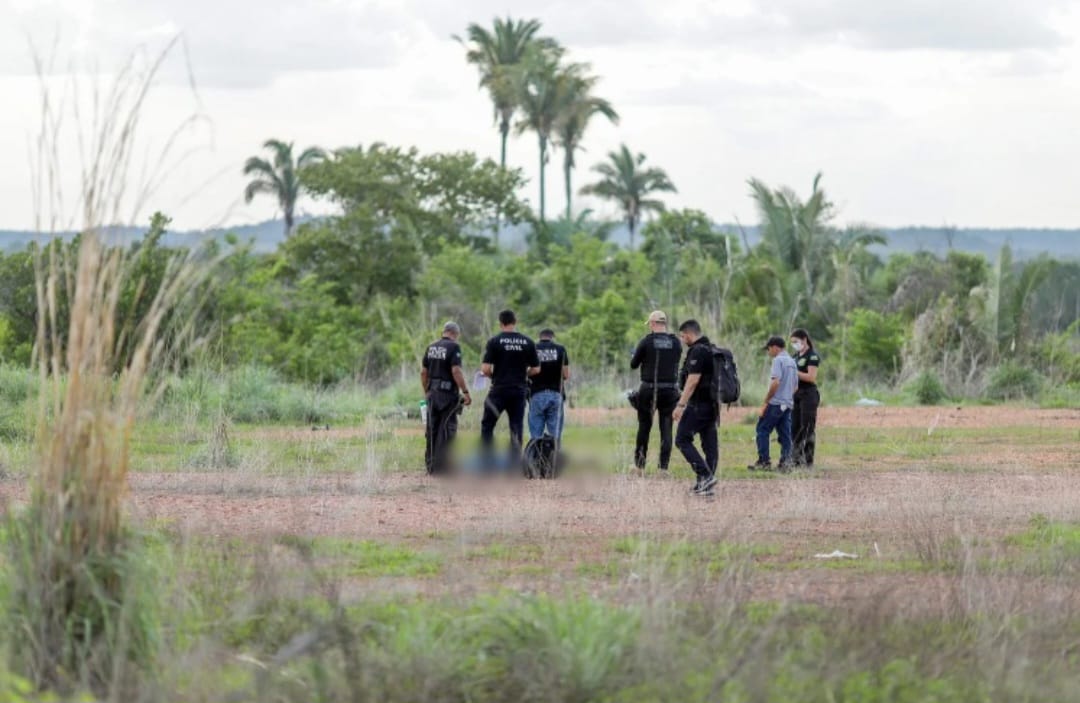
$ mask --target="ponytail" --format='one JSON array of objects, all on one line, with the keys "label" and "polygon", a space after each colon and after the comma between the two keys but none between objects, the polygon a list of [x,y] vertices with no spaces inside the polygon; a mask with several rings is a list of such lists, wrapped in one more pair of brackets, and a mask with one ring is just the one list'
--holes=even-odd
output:
[{"label": "ponytail", "polygon": [[808,349],[812,350],[814,347],[812,340],[808,332],[802,328],[797,328],[791,332],[790,336],[793,337],[798,338],[805,341]]}]

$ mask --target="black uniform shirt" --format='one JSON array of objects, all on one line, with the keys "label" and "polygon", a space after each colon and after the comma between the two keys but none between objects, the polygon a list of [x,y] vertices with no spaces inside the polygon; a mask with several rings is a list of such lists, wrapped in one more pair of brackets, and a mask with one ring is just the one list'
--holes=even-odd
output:
[{"label": "black uniform shirt", "polygon": [[562,388],[563,368],[569,365],[568,357],[565,347],[550,340],[542,340],[535,344],[541,370],[539,374],[531,379],[531,387],[533,392],[547,390],[559,392]]},{"label": "black uniform shirt", "polygon": [[[820,358],[817,352],[811,348],[798,355],[795,360],[799,372],[807,372],[810,366],[817,367],[820,365]],[[799,379],[798,384],[798,390],[815,387],[817,383]]]},{"label": "black uniform shirt", "polygon": [[713,362],[711,350],[711,344],[707,337],[702,336],[688,348],[687,354],[680,375],[679,382],[680,388],[684,388],[689,374],[702,374],[699,382],[690,398],[690,402],[713,402],[710,386],[713,382]]},{"label": "black uniform shirt", "polygon": [[668,333],[650,333],[641,339],[635,350],[630,362],[630,369],[637,369],[640,365],[640,377],[642,382],[649,383],[676,383],[682,350],[681,340],[675,335]]},{"label": "black uniform shirt", "polygon": [[502,332],[488,340],[482,362],[493,365],[492,388],[509,387],[518,387],[525,388],[527,384],[527,368],[540,366],[535,344],[530,338],[518,332]]},{"label": "black uniform shirt", "polygon": [[423,368],[428,371],[429,389],[434,390],[452,390],[456,386],[452,373],[452,367],[462,365],[462,354],[460,346],[454,341],[446,337],[444,337],[428,347],[422,361]]}]

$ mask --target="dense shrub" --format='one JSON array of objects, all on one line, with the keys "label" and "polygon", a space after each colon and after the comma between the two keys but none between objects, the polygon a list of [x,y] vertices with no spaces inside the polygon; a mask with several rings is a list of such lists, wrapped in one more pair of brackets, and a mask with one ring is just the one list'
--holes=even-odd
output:
[{"label": "dense shrub", "polygon": [[995,369],[990,375],[985,395],[988,399],[1002,401],[1021,399],[1032,399],[1038,396],[1042,387],[1042,377],[1033,369],[1013,361],[1006,361]]},{"label": "dense shrub", "polygon": [[908,386],[909,391],[920,405],[935,405],[941,403],[949,397],[945,387],[937,376],[931,372],[923,371]]}]

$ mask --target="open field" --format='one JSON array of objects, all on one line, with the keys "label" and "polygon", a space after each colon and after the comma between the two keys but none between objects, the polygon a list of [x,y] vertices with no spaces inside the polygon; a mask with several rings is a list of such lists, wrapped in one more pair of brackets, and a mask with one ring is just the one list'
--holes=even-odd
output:
[{"label": "open field", "polygon": [[[372,700],[466,700],[509,700],[507,692],[483,678],[471,638],[448,624],[473,618],[524,618],[536,628],[569,628],[544,635],[547,658],[570,646],[558,684],[544,679],[509,653],[488,653],[521,674],[514,700],[787,700],[805,689],[803,700],[1080,700],[1080,410],[948,406],[935,408],[822,408],[817,469],[785,476],[752,474],[742,468],[752,457],[753,428],[742,409],[726,413],[722,427],[722,477],[714,500],[690,497],[691,475],[675,453],[672,476],[628,470],[635,423],[624,410],[572,410],[565,443],[583,470],[554,482],[435,480],[421,474],[422,438],[413,419],[372,419],[355,427],[182,426],[148,423],[135,439],[128,505],[136,523],[164,537],[165,565],[182,620],[173,631],[176,662],[207,671],[205,682],[167,671],[168,682],[188,700],[217,700],[220,686],[243,698],[255,671],[280,658],[281,692],[312,685],[310,661],[318,660],[348,681],[350,666],[308,653],[282,656],[291,641],[339,612],[361,632],[379,622],[387,634],[358,636],[375,652],[395,651],[396,661],[364,664]],[[0,495],[11,506],[25,498],[24,452],[9,446]],[[466,414],[460,438],[464,453],[474,446],[477,416]],[[392,671],[411,678],[420,689],[378,679]],[[431,662],[433,656],[459,662],[450,673]],[[816,558],[838,550],[857,558]]]}]

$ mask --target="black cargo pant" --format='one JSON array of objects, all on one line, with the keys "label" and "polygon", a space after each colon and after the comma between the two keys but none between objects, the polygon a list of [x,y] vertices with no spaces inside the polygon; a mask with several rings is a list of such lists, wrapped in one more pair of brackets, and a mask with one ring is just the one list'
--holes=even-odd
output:
[{"label": "black cargo pant", "polygon": [[639,401],[637,406],[638,426],[634,457],[635,466],[640,469],[645,468],[649,442],[653,421],[653,406],[655,393],[656,411],[659,425],[660,439],[659,467],[664,470],[668,469],[672,450],[672,431],[673,423],[672,414],[678,402],[680,394],[675,384],[655,384],[642,383],[639,392]]},{"label": "black cargo pant", "polygon": [[519,462],[522,455],[522,442],[527,393],[527,387],[504,386],[491,388],[485,401],[481,425],[481,443],[483,452],[488,459],[491,459],[494,441],[494,430],[500,416],[505,411],[507,415],[510,433],[510,457],[512,462]]},{"label": "black cargo pant", "polygon": [[432,475],[449,473],[451,469],[451,446],[458,429],[458,410],[460,406],[460,396],[456,389],[452,391],[444,390],[431,390],[427,396],[428,408],[428,416],[426,428],[426,441],[425,462],[427,473]]},{"label": "black cargo pant", "polygon": [[816,443],[816,417],[820,399],[819,392],[816,385],[796,391],[794,401],[792,419],[793,449],[792,460],[797,465],[813,466]]},{"label": "black cargo pant", "polygon": [[[718,407],[716,403],[711,401],[699,402],[690,401],[685,409],[679,423],[675,439],[676,444],[699,478],[711,476],[716,472],[719,457],[718,434],[717,429]],[[704,458],[698,451],[693,442],[695,435],[700,435]]]}]

